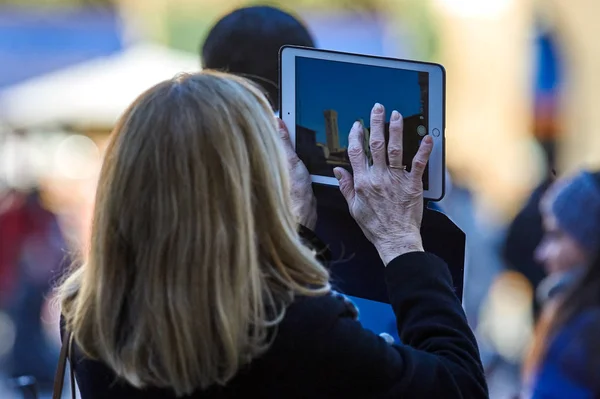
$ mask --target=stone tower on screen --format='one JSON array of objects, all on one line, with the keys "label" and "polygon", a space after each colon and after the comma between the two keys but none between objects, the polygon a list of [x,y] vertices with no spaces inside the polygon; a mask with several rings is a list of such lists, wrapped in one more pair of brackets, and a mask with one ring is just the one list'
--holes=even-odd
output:
[{"label": "stone tower on screen", "polygon": [[334,110],[330,109],[324,111],[326,134],[326,139],[327,147],[330,153],[337,152],[340,150],[339,140],[338,117],[338,113]]}]

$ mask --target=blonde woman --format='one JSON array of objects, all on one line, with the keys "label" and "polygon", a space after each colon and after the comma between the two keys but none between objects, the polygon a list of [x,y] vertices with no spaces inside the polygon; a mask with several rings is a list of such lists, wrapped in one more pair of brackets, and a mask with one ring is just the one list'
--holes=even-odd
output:
[{"label": "blonde woman", "polygon": [[315,202],[308,173],[293,151],[286,129],[274,119],[268,102],[258,88],[242,78],[210,71],[165,81],[140,96],[123,115],[111,138],[98,186],[91,242],[83,263],[60,287],[63,332],[70,331],[75,339],[75,372],[82,398],[284,398],[357,397],[480,398],[488,395],[476,345],[443,261],[423,251],[419,229],[422,211],[422,175],[433,143],[426,138],[409,173],[401,167],[402,118],[393,112],[389,147],[384,146],[384,108],[378,104],[373,108],[371,144],[375,164],[366,166],[360,127],[351,130],[349,151],[355,176],[342,169],[335,170],[351,211],[387,265],[387,282],[404,345],[392,345],[360,325],[347,303],[331,293],[329,273],[305,242],[318,242],[310,231],[316,221]]}]

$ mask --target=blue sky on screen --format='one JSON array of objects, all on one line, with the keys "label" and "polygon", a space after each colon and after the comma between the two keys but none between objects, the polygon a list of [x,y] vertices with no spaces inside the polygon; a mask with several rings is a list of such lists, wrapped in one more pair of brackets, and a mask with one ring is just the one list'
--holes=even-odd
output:
[{"label": "blue sky on screen", "polygon": [[317,132],[317,141],[325,143],[325,120],[322,112],[327,109],[335,109],[338,113],[338,123],[340,135],[340,146],[347,147],[348,133],[355,120],[362,118],[368,127],[372,107],[377,101],[386,107],[386,119],[389,120],[390,113],[395,109],[406,117],[420,113],[420,89],[418,79],[418,72],[316,59],[296,57],[296,123]]}]

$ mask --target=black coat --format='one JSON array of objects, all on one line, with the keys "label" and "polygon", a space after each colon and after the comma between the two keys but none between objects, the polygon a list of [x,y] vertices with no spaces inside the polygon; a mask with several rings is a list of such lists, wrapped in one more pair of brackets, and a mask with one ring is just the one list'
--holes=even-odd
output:
[{"label": "black coat", "polygon": [[[476,342],[469,327],[460,302],[454,292],[450,275],[444,262],[436,256],[425,253],[409,253],[396,258],[386,267],[386,279],[392,305],[398,321],[397,325],[403,345],[390,345],[382,338],[361,326],[343,301],[333,296],[313,298],[299,298],[288,308],[285,318],[280,325],[274,343],[267,353],[242,370],[226,387],[217,387],[193,394],[190,398],[377,398],[487,398],[488,392]],[[103,364],[82,358],[76,349],[75,373],[83,399],[102,398],[116,399],[159,398],[175,398],[168,390],[158,389],[138,390],[116,379],[114,374]]]}]

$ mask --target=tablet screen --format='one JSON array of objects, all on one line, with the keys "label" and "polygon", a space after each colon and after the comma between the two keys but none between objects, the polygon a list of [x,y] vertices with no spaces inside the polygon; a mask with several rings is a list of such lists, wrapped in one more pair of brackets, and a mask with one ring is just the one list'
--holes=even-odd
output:
[{"label": "tablet screen", "polygon": [[[296,150],[299,156],[306,165],[311,175],[334,177],[333,167],[341,166],[351,171],[347,154],[348,134],[355,121],[361,121],[365,130],[365,140],[368,144],[370,113],[373,106],[377,101],[386,107],[386,140],[390,115],[393,110],[399,111],[404,117],[403,161],[409,170],[422,138],[428,133],[429,97],[429,73],[423,72],[296,56],[295,60],[296,78]],[[429,166],[423,176],[424,189],[428,190],[428,178]],[[369,160],[370,154],[366,145]]]}]

